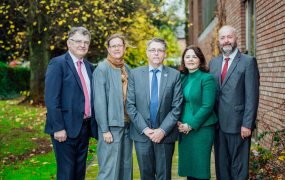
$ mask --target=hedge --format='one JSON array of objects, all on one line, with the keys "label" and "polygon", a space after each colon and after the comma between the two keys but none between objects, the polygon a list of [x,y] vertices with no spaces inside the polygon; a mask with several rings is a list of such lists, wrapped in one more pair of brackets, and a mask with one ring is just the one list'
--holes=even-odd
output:
[{"label": "hedge", "polygon": [[0,62],[0,99],[5,99],[5,98],[9,99],[14,98],[20,96],[20,91],[28,91],[30,87],[30,70],[27,68],[15,67],[11,67],[2,62]]}]

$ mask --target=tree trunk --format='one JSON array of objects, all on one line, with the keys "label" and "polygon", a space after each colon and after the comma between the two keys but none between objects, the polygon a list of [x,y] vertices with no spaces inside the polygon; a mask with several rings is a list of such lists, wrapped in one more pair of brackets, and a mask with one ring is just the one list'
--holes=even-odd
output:
[{"label": "tree trunk", "polygon": [[[50,60],[49,43],[48,38],[48,33],[47,31],[40,33],[40,38],[30,40],[29,45],[30,56],[29,57],[31,74],[30,85],[30,95],[29,99],[33,101],[33,103],[38,104],[40,104],[45,105],[44,100],[45,80],[45,74]],[[38,43],[39,39],[42,40],[40,44]]]},{"label": "tree trunk", "polygon": [[37,8],[33,1],[34,0],[30,0],[31,5],[30,8],[30,22],[35,22],[38,24],[30,24],[28,28],[29,40],[29,57],[31,74],[30,85],[30,95],[28,100],[34,104],[45,105],[44,97],[45,83],[45,75],[48,65],[50,58],[50,53],[49,49],[50,45],[49,38],[49,30],[44,30],[45,27],[49,27],[45,17],[43,13],[37,13]]}]

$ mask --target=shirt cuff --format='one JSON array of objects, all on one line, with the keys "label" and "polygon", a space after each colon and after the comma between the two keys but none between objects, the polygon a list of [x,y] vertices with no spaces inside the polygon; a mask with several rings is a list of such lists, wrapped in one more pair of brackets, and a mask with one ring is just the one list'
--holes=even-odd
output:
[{"label": "shirt cuff", "polygon": [[146,128],[145,127],[141,133],[142,135],[146,129],[150,127],[147,126]]},{"label": "shirt cuff", "polygon": [[160,128],[158,129],[160,129],[164,132],[165,136],[167,136],[166,132],[162,129]]}]

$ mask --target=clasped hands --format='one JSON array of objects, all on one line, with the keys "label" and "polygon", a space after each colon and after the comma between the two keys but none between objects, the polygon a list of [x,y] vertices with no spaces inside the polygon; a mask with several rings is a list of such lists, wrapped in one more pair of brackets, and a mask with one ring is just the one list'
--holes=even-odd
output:
[{"label": "clasped hands", "polygon": [[160,129],[153,129],[147,128],[146,130],[145,128],[144,134],[150,138],[150,140],[151,140],[155,143],[160,143],[164,136],[165,136],[164,132]]},{"label": "clasped hands", "polygon": [[189,128],[188,124],[187,123],[183,124],[179,121],[177,123],[179,132],[181,132],[187,134],[191,131]]}]

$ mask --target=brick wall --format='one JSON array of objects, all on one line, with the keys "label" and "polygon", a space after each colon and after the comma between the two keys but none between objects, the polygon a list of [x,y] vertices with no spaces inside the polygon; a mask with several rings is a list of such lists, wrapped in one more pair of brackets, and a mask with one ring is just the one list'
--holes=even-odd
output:
[{"label": "brick wall", "polygon": [[245,39],[246,35],[245,34],[245,7],[244,2],[243,2],[240,0],[227,0],[225,5],[226,13],[226,21],[227,25],[231,25],[232,26],[237,30],[238,40],[238,47],[241,52],[245,52],[246,48],[246,44]]},{"label": "brick wall", "polygon": [[201,40],[198,44],[198,45],[201,49],[206,59],[207,63],[208,64],[211,59],[214,58],[213,54],[213,50],[211,45],[214,41],[214,37],[215,29],[214,27],[207,35],[207,36],[202,39],[204,40]]},{"label": "brick wall", "polygon": [[[258,134],[262,133],[265,130],[269,130],[276,131],[285,128],[284,118],[285,114],[284,106],[280,108],[285,98],[285,4],[284,0],[257,0],[256,5],[257,19],[256,17],[257,41],[257,58],[260,74],[260,98],[258,115],[258,119],[263,121],[269,125],[269,129],[260,123],[258,127]],[[270,146],[271,138],[268,134],[262,142],[263,146],[268,147]]]},{"label": "brick wall", "polygon": [[[260,75],[260,98],[258,112],[258,121],[263,121],[265,125],[260,122],[258,124],[258,135],[267,130],[275,131],[285,128],[285,105],[283,104],[285,100],[285,0],[256,0],[256,54]],[[238,46],[241,52],[245,52],[246,46],[245,13],[245,1],[241,0],[226,0],[225,10],[226,9],[226,23],[236,28],[239,39]],[[208,62],[212,57],[212,51],[209,45],[213,36],[213,29],[199,44]],[[260,142],[264,147],[269,148],[271,143],[272,136],[268,135]]]}]

